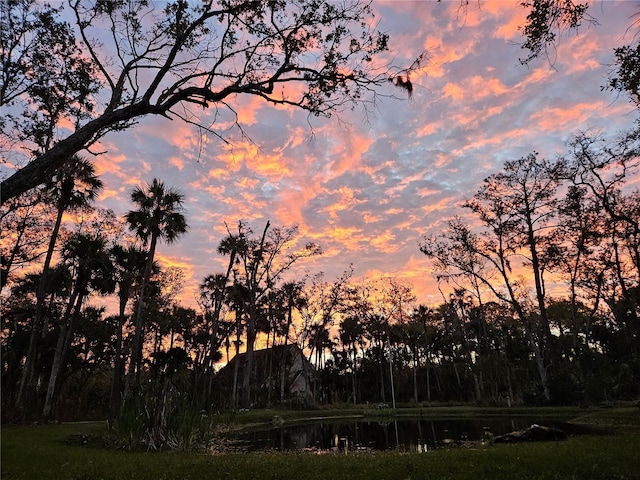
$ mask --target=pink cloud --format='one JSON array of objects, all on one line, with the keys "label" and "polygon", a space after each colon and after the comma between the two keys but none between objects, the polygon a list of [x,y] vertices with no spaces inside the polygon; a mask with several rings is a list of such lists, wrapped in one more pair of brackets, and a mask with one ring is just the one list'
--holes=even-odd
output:
[{"label": "pink cloud", "polygon": [[600,101],[594,102],[586,102],[577,104],[567,107],[547,107],[536,111],[529,117],[540,130],[559,130],[571,131],[574,125],[585,124],[583,123],[604,105]]}]

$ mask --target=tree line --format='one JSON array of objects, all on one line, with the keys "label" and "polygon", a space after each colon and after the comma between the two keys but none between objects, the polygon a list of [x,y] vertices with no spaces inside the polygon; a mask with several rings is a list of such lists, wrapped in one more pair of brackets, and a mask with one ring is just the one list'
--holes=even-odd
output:
[{"label": "tree line", "polygon": [[[609,377],[627,376],[625,382],[638,378],[640,275],[640,195],[634,182],[638,172],[639,132],[636,128],[613,139],[583,132],[572,138],[569,153],[554,160],[542,159],[536,152],[514,161],[506,161],[503,171],[487,177],[478,191],[463,204],[469,222],[458,216],[448,221],[444,232],[424,238],[419,249],[434,262],[439,281],[451,283],[471,297],[480,309],[486,300],[495,301],[508,308],[521,329],[537,373],[537,379],[544,401],[558,400],[569,394],[577,398],[583,393],[588,378],[606,375],[593,364],[613,362]],[[610,385],[599,393],[602,398],[623,387]],[[637,388],[632,387],[627,394],[637,395]]]},{"label": "tree line", "polygon": [[[228,230],[216,249],[227,261],[226,267],[201,279],[197,309],[183,307],[177,299],[184,276],[178,269],[162,269],[154,260],[158,240],[172,243],[188,230],[182,195],[157,179],[130,192],[133,209],[120,219],[91,205],[102,185],[89,162],[77,156],[71,169],[31,195],[31,203],[3,212],[3,263],[3,281],[12,293],[2,305],[2,398],[4,419],[106,414],[115,422],[123,413],[140,409],[144,391],[155,385],[178,393],[198,410],[298,404],[470,401],[484,403],[573,403],[629,399],[639,395],[640,195],[632,183],[638,172],[638,129],[611,139],[585,133],[575,135],[568,154],[549,161],[536,153],[505,163],[503,170],[487,177],[476,193],[462,204],[462,214],[447,221],[444,230],[421,238],[419,248],[431,261],[443,300],[437,305],[418,304],[412,286],[393,278],[354,281],[352,268],[333,281],[319,274],[292,281],[286,274],[294,264],[323,252],[317,244],[298,245],[298,229],[267,224],[256,233],[245,221]],[[295,399],[285,387],[286,357],[271,358],[262,385],[256,381],[255,349],[296,345],[312,367],[310,396]],[[232,384],[219,377],[220,366],[242,352],[244,362],[235,369]],[[118,301],[118,314],[107,316],[98,303],[101,295],[114,295]],[[83,220],[70,226],[62,223],[63,213],[81,215]],[[15,275],[16,267],[36,266],[26,275]]]}]

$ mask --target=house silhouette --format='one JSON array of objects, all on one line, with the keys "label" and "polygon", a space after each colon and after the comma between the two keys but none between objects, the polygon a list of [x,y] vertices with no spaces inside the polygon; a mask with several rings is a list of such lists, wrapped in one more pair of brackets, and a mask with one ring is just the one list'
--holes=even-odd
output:
[{"label": "house silhouette", "polygon": [[[252,380],[251,398],[253,406],[266,406],[283,401],[288,402],[307,405],[313,402],[313,382],[316,375],[316,370],[312,363],[308,361],[301,349],[296,344],[280,345],[253,351]],[[237,378],[235,383],[237,390],[236,398],[240,398],[246,359],[246,353],[241,353],[232,358],[219,372],[217,376],[220,386],[232,392],[234,382],[233,378],[237,369]]]}]

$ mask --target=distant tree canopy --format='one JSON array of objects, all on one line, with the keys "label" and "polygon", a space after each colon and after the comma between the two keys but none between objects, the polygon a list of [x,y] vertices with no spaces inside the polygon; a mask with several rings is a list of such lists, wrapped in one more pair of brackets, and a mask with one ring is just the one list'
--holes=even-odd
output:
[{"label": "distant tree canopy", "polygon": [[388,80],[388,74],[373,61],[376,55],[387,49],[388,37],[371,26],[372,13],[369,2],[356,0],[239,1],[227,0],[196,2],[177,0],[164,3],[162,10],[143,0],[77,0],[52,5],[31,0],[2,1],[1,55],[2,73],[0,104],[9,112],[2,121],[2,134],[10,144],[19,141],[29,163],[1,183],[2,203],[46,181],[77,152],[89,148],[108,132],[127,129],[145,115],[159,115],[195,124],[222,138],[215,124],[203,123],[195,107],[229,110],[234,115],[234,96],[245,94],[259,96],[269,103],[295,106],[315,115],[329,115],[339,107],[365,101],[365,93]]},{"label": "distant tree canopy", "polygon": [[[571,140],[569,153],[552,161],[541,158],[535,152],[519,159],[505,162],[503,171],[485,178],[481,188],[462,206],[471,212],[474,221],[467,223],[459,217],[451,218],[444,229],[423,239],[420,249],[432,262],[437,280],[469,293],[482,305],[484,296],[508,305],[522,327],[534,359],[539,381],[545,401],[553,401],[568,384],[565,378],[556,383],[565,375],[561,350],[569,346],[582,353],[588,350],[591,340],[599,334],[591,321],[598,315],[608,316],[621,342],[617,347],[629,354],[628,360],[636,370],[640,368],[639,344],[640,324],[640,196],[633,183],[640,166],[640,132],[637,127],[612,139],[581,132]],[[553,284],[565,286],[568,295],[559,302],[552,295]],[[556,333],[572,330],[564,345]],[[580,338],[585,340],[585,348],[577,347]]]}]

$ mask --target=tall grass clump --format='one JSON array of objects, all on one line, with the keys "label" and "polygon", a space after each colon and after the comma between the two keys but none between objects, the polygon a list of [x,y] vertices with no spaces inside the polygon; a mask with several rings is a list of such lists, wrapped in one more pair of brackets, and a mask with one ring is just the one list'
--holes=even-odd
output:
[{"label": "tall grass clump", "polygon": [[137,392],[124,402],[119,420],[114,428],[115,441],[119,447],[130,450],[167,450],[196,451],[206,448],[219,421],[217,415],[211,415],[205,410],[184,391],[178,388],[168,381],[150,382],[137,388]]}]

